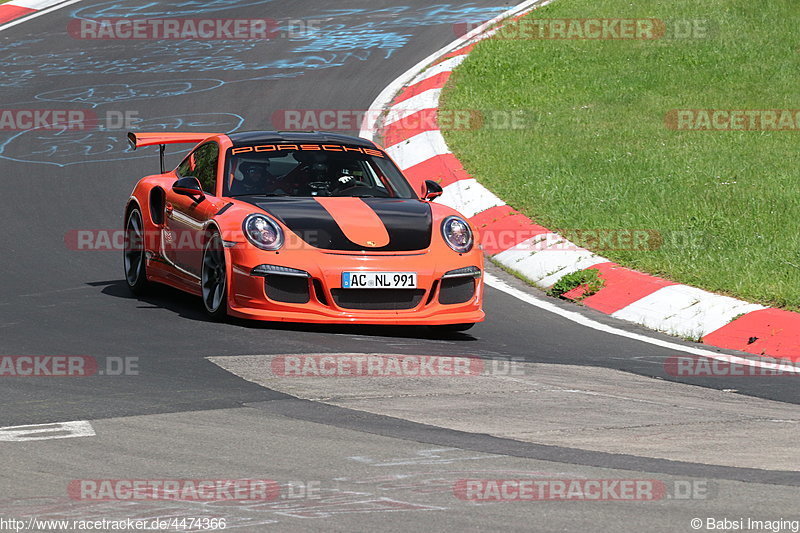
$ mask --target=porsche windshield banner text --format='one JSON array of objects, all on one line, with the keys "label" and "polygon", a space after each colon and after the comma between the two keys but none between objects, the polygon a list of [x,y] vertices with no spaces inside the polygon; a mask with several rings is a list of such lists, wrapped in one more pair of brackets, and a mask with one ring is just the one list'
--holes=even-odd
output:
[{"label": "porsche windshield banner text", "polygon": [[237,147],[233,148],[231,153],[235,155],[243,153],[257,152],[306,151],[349,152],[359,153],[372,156],[385,157],[381,151],[367,148],[344,146],[346,145],[324,144],[266,144],[264,145]]}]

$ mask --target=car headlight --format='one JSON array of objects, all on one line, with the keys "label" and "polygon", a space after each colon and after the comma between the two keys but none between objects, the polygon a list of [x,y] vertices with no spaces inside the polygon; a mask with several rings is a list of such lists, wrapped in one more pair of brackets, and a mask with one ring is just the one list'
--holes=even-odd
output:
[{"label": "car headlight", "polygon": [[465,253],[470,251],[473,246],[473,235],[469,225],[463,218],[455,216],[450,216],[445,219],[442,224],[442,232],[445,242],[455,251],[459,253]]},{"label": "car headlight", "polygon": [[279,249],[283,245],[284,239],[284,234],[280,227],[267,216],[260,214],[251,214],[243,221],[243,231],[248,240],[258,248],[269,251],[274,251]]}]

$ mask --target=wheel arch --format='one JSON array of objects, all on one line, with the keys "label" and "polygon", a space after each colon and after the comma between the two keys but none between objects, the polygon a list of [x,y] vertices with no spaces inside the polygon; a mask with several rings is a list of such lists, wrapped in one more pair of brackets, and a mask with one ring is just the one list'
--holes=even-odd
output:
[{"label": "wheel arch", "polygon": [[224,242],[224,234],[220,226],[219,222],[215,219],[211,219],[207,224],[203,232],[202,237],[202,243],[204,247],[206,245],[210,237],[214,232],[218,233]]},{"label": "wheel arch", "polygon": [[128,201],[125,208],[123,222],[123,227],[127,222],[129,217],[133,209],[138,208],[142,216],[144,222],[145,213],[143,211],[138,199],[134,196],[131,196]]}]

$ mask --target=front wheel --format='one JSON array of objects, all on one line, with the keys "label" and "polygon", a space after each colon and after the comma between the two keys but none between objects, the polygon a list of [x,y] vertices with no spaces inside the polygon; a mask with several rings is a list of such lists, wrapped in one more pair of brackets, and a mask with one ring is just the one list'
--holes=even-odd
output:
[{"label": "front wheel", "polygon": [[220,235],[215,232],[210,237],[204,249],[201,277],[202,298],[206,312],[214,320],[223,320],[227,315],[228,310],[227,301],[227,289],[226,264],[223,244]]},{"label": "front wheel", "polygon": [[144,228],[142,216],[138,208],[131,210],[126,221],[125,232],[124,257],[124,268],[126,284],[132,293],[136,295],[140,295],[144,293],[148,287],[148,283],[146,273]]},{"label": "front wheel", "polygon": [[472,323],[463,323],[459,324],[450,324],[430,326],[434,331],[443,332],[461,332],[466,331],[472,328],[476,324]]}]

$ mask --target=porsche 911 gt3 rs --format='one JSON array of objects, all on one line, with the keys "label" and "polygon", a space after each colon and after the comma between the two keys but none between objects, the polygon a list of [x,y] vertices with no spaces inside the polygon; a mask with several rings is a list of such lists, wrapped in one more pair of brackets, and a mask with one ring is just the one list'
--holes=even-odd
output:
[{"label": "porsche 911 gt3 rs", "polygon": [[[162,172],[139,180],[125,207],[125,281],[134,294],[140,294],[154,281],[200,296],[207,313],[216,320],[228,316],[271,321],[427,325],[462,331],[483,320],[483,256],[478,247],[477,234],[467,218],[447,206],[432,201],[442,194],[442,187],[428,179],[417,194],[385,151],[366,139],[324,132],[268,132],[222,133],[129,133],[132,148],[160,145]],[[165,145],[175,143],[196,144],[174,171],[164,170]]]}]

